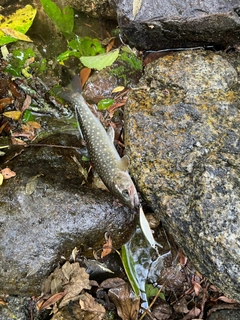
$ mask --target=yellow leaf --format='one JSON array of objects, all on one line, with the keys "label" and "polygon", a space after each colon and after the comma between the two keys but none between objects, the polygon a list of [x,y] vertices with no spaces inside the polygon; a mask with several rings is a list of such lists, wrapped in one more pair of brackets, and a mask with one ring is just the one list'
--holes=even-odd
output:
[{"label": "yellow leaf", "polygon": [[123,86],[117,86],[119,87],[115,87],[112,91],[112,93],[120,92],[124,90],[125,87]]},{"label": "yellow leaf", "polygon": [[3,115],[14,120],[18,121],[20,119],[21,115],[21,111],[6,111],[8,112],[4,112]]},{"label": "yellow leaf", "polygon": [[5,34],[6,35],[17,39],[20,40],[31,42],[33,41],[27,36],[21,32],[10,28],[1,28],[1,29]]},{"label": "yellow leaf", "polygon": [[[34,19],[37,10],[30,5],[27,5],[23,8],[18,10],[14,13],[11,15],[7,17],[0,16],[1,24],[1,29],[12,29],[24,34],[27,32],[31,25]],[[17,40],[17,39],[12,37],[12,36],[5,35],[3,31],[1,30],[0,31],[0,46],[4,45]]]},{"label": "yellow leaf", "polygon": [[3,181],[3,176],[0,172],[0,185],[2,185]]}]

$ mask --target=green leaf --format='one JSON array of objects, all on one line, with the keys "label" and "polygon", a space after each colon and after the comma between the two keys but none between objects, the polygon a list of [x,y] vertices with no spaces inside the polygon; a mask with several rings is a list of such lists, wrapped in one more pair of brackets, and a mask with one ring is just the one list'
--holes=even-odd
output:
[{"label": "green leaf", "polygon": [[[148,301],[150,297],[155,297],[158,294],[158,295],[158,296],[164,300],[166,300],[165,296],[162,292],[159,292],[159,291],[159,289],[155,287],[151,284],[146,284],[145,287],[145,292],[148,299]],[[158,293],[158,292],[160,293],[159,294]]]},{"label": "green leaf", "polygon": [[42,5],[46,13],[53,22],[62,33],[66,33],[68,34],[72,33],[74,26],[74,11],[71,7],[67,6],[62,10],[53,2],[50,0],[41,0]]},{"label": "green leaf", "polygon": [[77,38],[72,40],[68,43],[68,47],[72,50],[68,50],[64,52],[57,57],[57,62],[62,62],[68,59],[69,57],[74,56],[78,58],[82,56],[94,56],[98,54],[101,54],[105,52],[105,50],[102,46],[100,41],[97,39],[92,39],[88,37],[80,38],[82,37],[75,37]]},{"label": "green leaf", "polygon": [[82,156],[82,161],[88,162],[90,159],[88,157],[84,156]]},{"label": "green leaf", "polygon": [[111,66],[117,58],[119,54],[119,49],[117,49],[107,53],[98,55],[93,57],[88,57],[84,56],[80,58],[80,60],[84,66],[95,69],[100,70],[108,66]]},{"label": "green leaf", "polygon": [[1,29],[10,29],[15,30],[23,34],[25,34],[31,26],[37,11],[37,10],[30,5],[27,5],[23,8],[18,10],[13,14],[7,17],[2,16],[0,15],[0,46],[13,42],[17,41],[18,39],[5,35],[5,34]]},{"label": "green leaf", "polygon": [[28,109],[24,111],[23,118],[22,117],[23,122],[32,121],[36,120],[35,119],[35,118],[30,110],[28,110]]},{"label": "green leaf", "polygon": [[97,39],[91,39],[90,37],[86,37],[82,38],[81,37],[77,37],[77,38],[69,42],[68,46],[74,51],[78,51],[80,54],[80,56],[94,56],[98,54],[101,54],[105,52],[105,50],[102,46],[100,41]]},{"label": "green leaf", "polygon": [[121,253],[122,251],[121,257],[124,269],[132,288],[137,296],[141,295],[140,294],[140,289],[136,276],[136,274],[134,266],[134,262],[132,258],[131,253],[129,250],[127,245],[123,245],[121,248]]},{"label": "green leaf", "polygon": [[99,101],[97,106],[98,108],[98,110],[104,110],[108,108],[112,105],[113,105],[114,101],[113,99],[103,99]]}]

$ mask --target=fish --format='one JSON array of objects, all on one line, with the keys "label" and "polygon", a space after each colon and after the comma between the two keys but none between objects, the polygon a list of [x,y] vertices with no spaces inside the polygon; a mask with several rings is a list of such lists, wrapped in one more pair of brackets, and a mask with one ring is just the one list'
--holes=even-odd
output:
[{"label": "fish", "polygon": [[99,119],[96,118],[89,108],[82,95],[78,90],[70,93],[68,99],[74,107],[79,125],[80,132],[86,142],[89,156],[95,170],[109,191],[122,203],[132,209],[139,207],[139,199],[137,191],[133,182],[128,172],[129,158],[126,154],[121,159],[110,137],[102,125]]}]

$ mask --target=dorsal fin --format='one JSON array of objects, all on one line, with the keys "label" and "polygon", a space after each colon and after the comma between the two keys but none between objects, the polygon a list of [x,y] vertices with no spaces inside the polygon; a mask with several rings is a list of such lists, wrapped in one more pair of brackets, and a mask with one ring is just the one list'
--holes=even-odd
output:
[{"label": "dorsal fin", "polygon": [[125,171],[127,171],[129,166],[130,161],[128,156],[126,155],[124,155],[117,163],[117,167],[122,170]]}]

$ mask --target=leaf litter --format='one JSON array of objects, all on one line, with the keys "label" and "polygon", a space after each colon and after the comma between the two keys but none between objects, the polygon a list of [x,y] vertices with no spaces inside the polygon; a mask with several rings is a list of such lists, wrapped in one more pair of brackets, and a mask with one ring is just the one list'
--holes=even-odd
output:
[{"label": "leaf litter", "polygon": [[[103,281],[90,280],[90,276],[77,260],[77,250],[74,250],[74,263],[66,262],[55,270],[43,284],[43,293],[37,300],[37,311],[51,308],[55,314],[64,309],[73,306],[74,314],[76,319],[102,319],[107,311],[113,313],[117,310],[118,316],[124,320],[140,318],[140,311],[146,314],[147,318],[164,319],[205,319],[207,315],[222,309],[235,309],[240,307],[235,301],[226,297],[209,283],[202,275],[198,273],[180,250],[173,256],[170,263],[165,262],[165,266],[159,275],[155,284],[157,291],[155,296],[150,297],[149,306],[146,310],[142,309],[140,299],[131,288],[124,272],[117,278],[112,271],[108,272],[108,278]],[[21,123],[23,112],[28,109],[31,103],[31,96],[35,98],[36,92],[24,94],[24,82],[20,89],[18,83],[9,79],[1,81],[2,87],[6,88],[6,93],[11,91],[11,96],[3,96],[0,100],[0,112],[4,113],[6,109],[17,113],[21,118],[17,120],[13,118],[7,119],[6,114],[1,120],[0,131],[9,134],[13,129],[12,139],[13,143],[20,144],[26,139],[33,140],[40,127],[35,121]],[[123,106],[127,100],[127,91],[122,91],[125,87],[117,87],[112,93],[118,93],[114,98],[115,102],[107,111],[104,120],[106,124],[110,124],[115,128],[116,136],[119,126],[112,122],[116,110]],[[105,259],[110,253],[112,244],[110,236],[103,248],[101,259]],[[96,260],[86,259],[86,265],[101,268],[104,264]],[[137,15],[142,5],[142,1],[134,1],[133,16]],[[82,79],[83,85],[92,70],[88,68],[83,72]],[[124,146],[120,133],[117,140],[119,145]],[[17,126],[15,122],[20,122],[21,131],[16,131]],[[120,124],[120,132],[122,131],[122,124]]]}]

